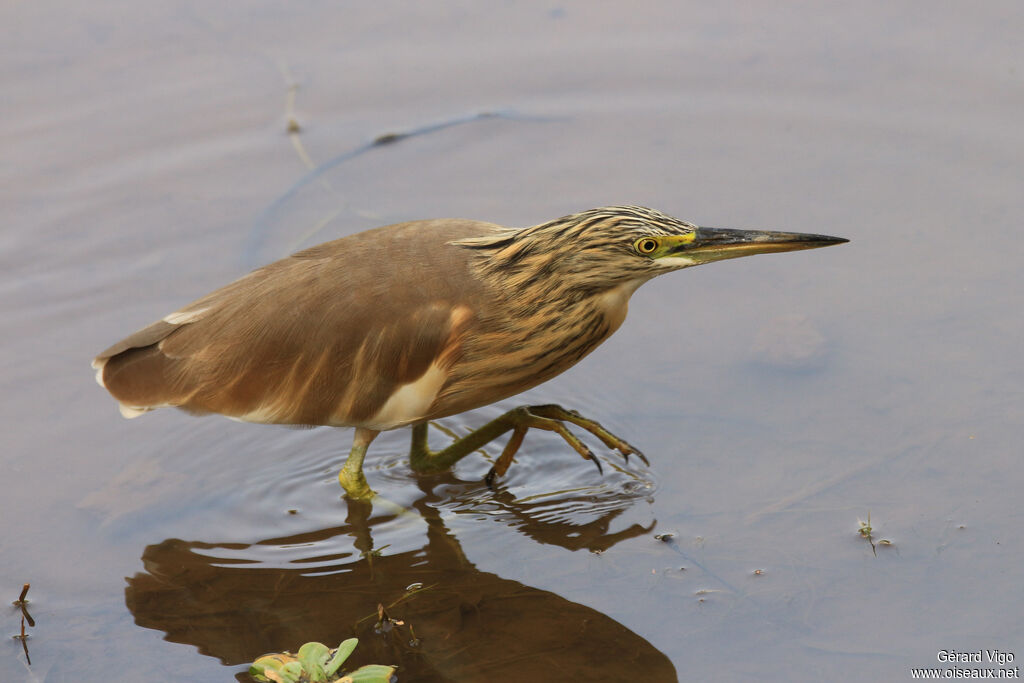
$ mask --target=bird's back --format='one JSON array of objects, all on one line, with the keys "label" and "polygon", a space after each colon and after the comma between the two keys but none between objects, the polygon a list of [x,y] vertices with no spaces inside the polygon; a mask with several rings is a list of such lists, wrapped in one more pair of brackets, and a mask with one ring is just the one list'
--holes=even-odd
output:
[{"label": "bird's back", "polygon": [[313,425],[326,424],[386,429],[423,418],[461,351],[461,339],[488,298],[481,283],[469,270],[473,251],[451,245],[451,241],[484,236],[500,228],[494,224],[465,220],[431,220],[387,226],[319,245],[257,270],[133,334],[96,356],[97,378],[121,404],[122,413],[130,417],[161,406],[175,406],[197,413],[219,413],[247,421]]}]

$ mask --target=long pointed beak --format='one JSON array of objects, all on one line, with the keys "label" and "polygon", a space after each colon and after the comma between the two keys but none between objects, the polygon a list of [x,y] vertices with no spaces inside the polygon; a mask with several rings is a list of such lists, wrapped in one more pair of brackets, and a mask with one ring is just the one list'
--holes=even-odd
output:
[{"label": "long pointed beak", "polygon": [[780,252],[818,248],[849,242],[844,238],[814,234],[765,231],[721,229],[698,227],[694,239],[685,244],[681,244],[670,254],[692,259],[698,263],[702,263],[764,253]]}]

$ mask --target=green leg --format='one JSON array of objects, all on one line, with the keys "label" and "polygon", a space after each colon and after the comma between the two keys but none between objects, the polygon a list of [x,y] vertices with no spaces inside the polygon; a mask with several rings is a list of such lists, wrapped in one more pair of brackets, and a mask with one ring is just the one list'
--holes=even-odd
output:
[{"label": "green leg", "polygon": [[368,447],[380,432],[357,427],[352,448],[338,476],[339,482],[351,499],[366,501],[371,499],[376,494],[369,486],[362,470],[363,461]]},{"label": "green leg", "polygon": [[636,454],[647,463],[646,458],[635,448],[622,439],[609,432],[596,422],[583,417],[574,411],[569,411],[556,405],[521,406],[504,414],[439,451],[430,451],[427,442],[427,423],[420,423],[413,426],[410,462],[414,471],[427,473],[445,471],[464,457],[509,431],[513,432],[505,448],[486,478],[489,485],[507,470],[527,431],[532,427],[557,433],[584,458],[593,461],[601,472],[601,465],[587,446],[568,430],[564,423],[569,422],[586,430],[598,438],[608,447],[618,450],[627,460],[630,454]]}]

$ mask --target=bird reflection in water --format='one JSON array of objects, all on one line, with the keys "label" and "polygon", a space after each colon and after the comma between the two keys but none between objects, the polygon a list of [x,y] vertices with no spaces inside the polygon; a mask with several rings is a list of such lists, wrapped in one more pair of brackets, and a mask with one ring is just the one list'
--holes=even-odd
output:
[{"label": "bird reflection in water", "polygon": [[[334,643],[355,635],[361,642],[347,665],[398,664],[400,680],[500,681],[505,680],[551,680],[568,674],[580,680],[628,680],[642,672],[646,681],[677,681],[673,663],[645,639],[600,612],[557,595],[478,569],[467,559],[457,538],[449,531],[438,509],[445,499],[427,490],[412,506],[426,523],[426,543],[417,550],[393,553],[373,543],[372,529],[396,521],[396,512],[366,502],[347,500],[348,512],[344,525],[251,544],[217,543],[172,539],[147,547],[142,556],[145,570],[128,579],[126,602],[138,625],[166,632],[166,640],[191,644],[228,665],[246,663],[269,651],[293,650],[306,641]],[[623,510],[613,508],[582,524],[550,523],[531,517],[531,508],[507,497],[496,503],[519,530],[540,542],[572,549],[605,550],[621,540],[648,534],[654,527],[635,525],[609,534],[610,522]],[[292,555],[282,562],[282,550]]]}]

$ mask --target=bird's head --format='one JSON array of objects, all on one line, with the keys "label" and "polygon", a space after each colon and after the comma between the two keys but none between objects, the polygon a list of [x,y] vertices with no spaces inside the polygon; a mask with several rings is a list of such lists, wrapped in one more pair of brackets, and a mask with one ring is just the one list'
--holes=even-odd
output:
[{"label": "bird's head", "polygon": [[535,283],[539,277],[557,276],[563,286],[594,291],[630,282],[641,283],[660,274],[715,261],[757,254],[816,248],[847,242],[842,238],[812,234],[766,231],[714,229],[698,226],[651,209],[633,206],[611,206],[592,209],[532,227],[503,231],[489,237],[463,241],[457,244],[487,251],[487,270],[493,275],[509,278],[514,285]]}]

